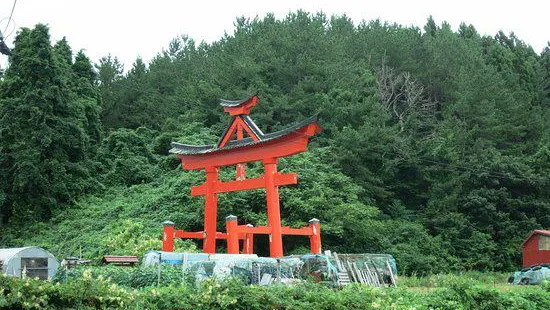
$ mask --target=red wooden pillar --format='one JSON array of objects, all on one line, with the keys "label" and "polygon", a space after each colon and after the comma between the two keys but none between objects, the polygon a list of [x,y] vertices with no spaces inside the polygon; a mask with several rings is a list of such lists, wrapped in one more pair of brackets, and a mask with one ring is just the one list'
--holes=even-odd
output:
[{"label": "red wooden pillar", "polygon": [[237,217],[232,215],[230,215],[226,217],[226,224],[227,242],[227,246],[228,254],[239,254],[239,241],[238,226]]},{"label": "red wooden pillar", "polygon": [[309,221],[309,225],[312,229],[312,234],[310,237],[310,245],[311,253],[314,254],[321,254],[321,241],[320,226],[320,222],[318,219],[314,218]]},{"label": "red wooden pillar", "polygon": [[[246,163],[240,163],[236,165],[236,180],[242,180],[246,179]],[[238,124],[237,131],[237,140],[241,140],[244,138],[243,131],[241,124]]]},{"label": "red wooden pillar", "polygon": [[170,221],[166,221],[162,224],[164,225],[163,231],[163,235],[162,250],[166,252],[173,252],[174,250],[174,242],[175,232],[174,223]]},{"label": "red wooden pillar", "polygon": [[[243,253],[246,254],[253,254],[253,238],[254,234],[250,233],[245,233],[245,237],[243,243]],[[254,227],[252,226],[254,225],[250,224],[245,225],[248,227]]]},{"label": "red wooden pillar", "polygon": [[206,167],[206,185],[205,204],[204,217],[205,215],[204,224],[204,233],[205,235],[203,245],[203,253],[216,253],[216,243],[217,221],[217,193],[215,193],[215,185],[218,181],[218,167]]},{"label": "red wooden pillar", "polygon": [[280,207],[278,186],[275,186],[274,180],[274,176],[277,172],[277,158],[271,158],[269,159],[264,159],[265,185],[267,205],[268,226],[271,228],[271,234],[269,235],[270,247],[270,257],[282,257],[283,255],[282,233],[281,224]]}]

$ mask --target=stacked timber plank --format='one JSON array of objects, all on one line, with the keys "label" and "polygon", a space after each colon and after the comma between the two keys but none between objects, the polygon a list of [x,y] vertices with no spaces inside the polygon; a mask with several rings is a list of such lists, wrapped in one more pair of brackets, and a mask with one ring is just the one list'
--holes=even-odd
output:
[{"label": "stacked timber plank", "polygon": [[325,251],[325,255],[329,257],[330,260],[334,261],[334,264],[338,272],[338,285],[343,286],[354,282],[357,283],[363,283],[377,288],[389,286],[396,286],[396,281],[395,276],[388,259],[385,263],[384,269],[377,268],[373,261],[370,267],[365,261],[361,265],[360,259],[356,258],[364,255],[360,254],[351,255],[347,254],[339,254],[329,251]]}]

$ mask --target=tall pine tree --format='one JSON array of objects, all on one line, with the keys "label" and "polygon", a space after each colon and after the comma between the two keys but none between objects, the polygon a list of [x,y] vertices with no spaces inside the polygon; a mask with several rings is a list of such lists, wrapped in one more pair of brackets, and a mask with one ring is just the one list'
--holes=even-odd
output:
[{"label": "tall pine tree", "polygon": [[15,40],[15,45],[5,77],[0,89],[0,147],[2,154],[0,165],[2,180],[1,184],[4,194],[0,215],[3,222],[13,219],[22,220],[45,219],[51,216],[52,211],[60,205],[69,202],[86,188],[86,179],[90,177],[86,168],[88,137],[82,125],[84,115],[82,107],[77,102],[69,84],[72,78],[70,71],[72,54],[65,40],[59,42],[54,50],[51,45],[48,28],[40,24],[33,29],[22,29]]}]

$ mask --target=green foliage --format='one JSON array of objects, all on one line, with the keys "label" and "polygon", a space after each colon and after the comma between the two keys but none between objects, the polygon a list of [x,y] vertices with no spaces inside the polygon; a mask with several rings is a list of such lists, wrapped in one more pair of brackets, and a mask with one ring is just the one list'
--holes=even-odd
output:
[{"label": "green foliage", "polygon": [[48,29],[43,25],[38,25],[33,29],[22,29],[16,38],[10,65],[1,86],[0,111],[0,148],[4,154],[0,163],[2,174],[2,186],[5,196],[0,214],[1,221],[5,222],[12,217],[19,221],[48,219],[56,208],[71,201],[86,191],[88,183],[92,183],[87,164],[89,147],[89,137],[81,120],[93,121],[94,114],[88,116],[70,85],[75,76],[71,70],[72,54],[66,40],[61,40],[53,49],[50,44]]},{"label": "green foliage", "polygon": [[158,169],[156,165],[157,159],[152,153],[147,143],[148,135],[147,129],[141,132],[128,129],[119,129],[112,132],[105,139],[100,148],[98,157],[102,162],[101,168],[104,172],[105,179],[104,183],[109,184],[122,184],[131,185],[149,182],[153,180],[159,173]]},{"label": "green foliage", "polygon": [[[202,225],[201,200],[190,198],[187,191],[192,184],[197,184],[199,180],[198,176],[180,174],[180,171],[172,171],[169,176],[151,183],[132,187],[118,186],[107,189],[99,196],[89,196],[76,202],[69,211],[56,211],[49,222],[33,226],[33,230],[22,230],[18,227],[3,227],[2,244],[17,246],[19,244],[34,244],[48,249],[58,257],[79,256],[99,262],[103,255],[114,254],[124,255],[132,253],[141,257],[148,249],[159,249],[162,231],[162,223],[167,219],[177,222],[179,227],[186,230],[201,229]],[[175,243],[179,251],[194,251],[195,245],[190,241]]]},{"label": "green foliage", "polygon": [[78,280],[90,276],[93,278],[104,279],[119,286],[130,288],[137,288],[154,287],[160,284],[162,287],[171,286],[189,285],[191,286],[195,285],[194,277],[187,273],[183,273],[181,267],[177,266],[163,265],[160,275],[160,282],[158,282],[158,267],[129,267],[111,266],[96,267],[80,266],[66,270],[60,270],[52,280],[55,283],[59,282],[60,284]]},{"label": "green foliage", "polygon": [[446,287],[451,283],[459,279],[463,282],[475,283],[490,286],[500,286],[505,285],[510,287],[507,282],[510,273],[487,272],[471,271],[466,271],[453,274],[434,274],[427,276],[420,276],[416,275],[408,276],[400,276],[398,279],[398,285],[403,287],[412,288],[416,288],[423,287],[427,288]]},{"label": "green foliage", "polygon": [[103,246],[108,253],[115,255],[119,254],[122,255],[133,255],[142,256],[147,251],[151,249],[157,249],[162,247],[160,238],[157,238],[149,236],[143,234],[144,228],[143,224],[129,220],[125,220],[122,224],[110,230],[110,236],[102,240],[103,242],[102,248]]},{"label": "green foliage", "polygon": [[[518,287],[519,289],[499,289],[460,277],[453,278],[440,287],[430,290],[421,292],[406,288],[378,289],[362,285],[349,285],[337,291],[314,283],[303,283],[291,287],[274,285],[266,287],[254,286],[245,286],[234,280],[219,282],[212,280],[205,281],[198,287],[187,285],[175,285],[134,289],[112,283],[112,279],[88,270],[81,273],[79,277],[56,283],[33,280],[21,280],[0,276],[0,308],[4,309],[134,309],[138,308],[153,309],[292,309],[314,308],[319,309],[482,309],[547,309],[550,304],[550,298],[547,291],[539,287]],[[115,274],[119,273],[113,268],[107,268]]]}]

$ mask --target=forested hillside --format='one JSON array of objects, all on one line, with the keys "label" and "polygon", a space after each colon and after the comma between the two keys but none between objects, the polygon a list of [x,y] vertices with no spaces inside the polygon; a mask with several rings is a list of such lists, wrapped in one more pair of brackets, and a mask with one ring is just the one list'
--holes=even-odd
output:
[{"label": "forested hillside", "polygon": [[[520,262],[520,244],[532,229],[550,228],[550,44],[540,55],[513,34],[498,33],[493,37],[480,35],[472,25],[462,25],[454,32],[447,23],[438,24],[430,18],[422,29],[374,21],[355,25],[347,18],[295,12],[280,20],[269,14],[262,19],[236,19],[234,32],[208,45],[184,36],[176,38],[148,64],[139,59],[125,71],[116,56],[108,55],[94,65],[82,51],[74,52],[67,41],[51,42],[46,25],[20,31],[0,84],[0,246],[41,245],[61,256],[80,254],[93,259],[105,254],[140,254],[147,249],[160,247],[161,223],[168,218],[185,230],[202,230],[203,199],[189,197],[190,186],[202,183],[204,174],[182,170],[177,159],[167,153],[172,141],[213,144],[230,119],[217,104],[219,98],[240,99],[257,92],[261,102],[250,114],[264,132],[275,131],[317,113],[324,129],[306,153],[281,161],[281,170],[298,172],[299,186],[281,188],[281,205],[284,224],[301,225],[314,216],[322,220],[323,248],[341,252],[386,252],[395,255],[401,271],[418,274],[451,270],[513,270]],[[221,195],[219,219],[233,213],[246,223],[266,223],[264,192],[260,191]],[[286,253],[306,251],[306,240],[287,238]],[[192,241],[178,243],[179,248],[193,249]],[[257,249],[266,255],[265,240],[260,239]],[[221,175],[227,180],[235,174],[229,167]],[[249,166],[250,175],[259,173],[260,166]]]}]

